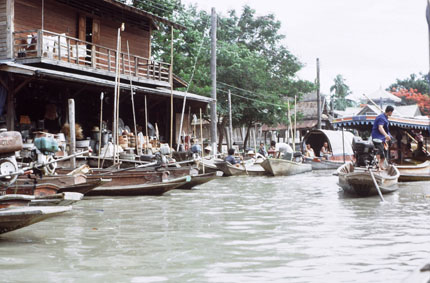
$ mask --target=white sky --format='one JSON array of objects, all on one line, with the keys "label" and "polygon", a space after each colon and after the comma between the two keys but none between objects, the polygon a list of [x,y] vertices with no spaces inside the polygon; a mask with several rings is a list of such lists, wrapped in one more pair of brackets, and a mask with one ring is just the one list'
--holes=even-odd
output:
[{"label": "white sky", "polygon": [[217,12],[226,15],[226,11],[234,9],[240,14],[245,3],[255,10],[257,15],[264,15],[273,13],[282,24],[281,31],[286,37],[284,45],[306,65],[298,74],[300,78],[312,81],[316,79],[316,58],[320,59],[321,92],[327,95],[336,75],[340,74],[344,77],[354,96],[362,97],[362,93],[372,93],[381,87],[386,88],[398,78],[403,79],[414,73],[427,73],[429,69],[429,55],[428,30],[425,15],[427,0],[246,0],[181,0],[186,4],[197,4],[198,8],[210,12],[211,7],[215,7]]}]

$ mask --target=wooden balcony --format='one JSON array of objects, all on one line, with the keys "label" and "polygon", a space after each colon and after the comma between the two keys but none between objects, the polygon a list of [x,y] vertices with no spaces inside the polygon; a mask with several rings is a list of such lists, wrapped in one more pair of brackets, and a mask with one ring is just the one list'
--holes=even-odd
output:
[{"label": "wooden balcony", "polygon": [[119,59],[118,71],[123,79],[129,79],[130,75],[134,81],[139,83],[160,86],[170,86],[169,82],[170,72],[170,64],[156,61],[146,58],[122,52],[118,54],[116,50],[74,38],[68,36],[39,29],[39,30],[22,31],[14,32],[14,58],[18,63],[29,64],[43,63],[71,69],[71,72],[76,71],[82,71],[104,76],[115,77],[117,58]]}]

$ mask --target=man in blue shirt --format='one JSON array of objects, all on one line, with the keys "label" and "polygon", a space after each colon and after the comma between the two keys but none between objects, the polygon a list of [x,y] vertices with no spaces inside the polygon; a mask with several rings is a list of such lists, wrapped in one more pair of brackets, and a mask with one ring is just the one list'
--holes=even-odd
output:
[{"label": "man in blue shirt", "polygon": [[230,148],[228,151],[228,155],[225,159],[225,161],[226,161],[233,165],[238,164],[241,162],[234,157],[235,150],[234,148]]},{"label": "man in blue shirt", "polygon": [[374,142],[377,151],[376,153],[376,157],[378,161],[379,167],[382,171],[384,169],[383,165],[387,155],[386,151],[384,148],[385,143],[391,140],[391,136],[389,130],[389,123],[388,119],[392,114],[394,110],[394,107],[390,105],[386,107],[385,112],[381,114],[376,117],[372,129],[372,140],[378,139],[383,142]]}]

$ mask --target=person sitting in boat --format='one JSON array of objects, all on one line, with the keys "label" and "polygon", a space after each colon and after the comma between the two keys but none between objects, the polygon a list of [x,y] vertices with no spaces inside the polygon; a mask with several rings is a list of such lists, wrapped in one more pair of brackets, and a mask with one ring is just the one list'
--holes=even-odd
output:
[{"label": "person sitting in boat", "polygon": [[388,119],[393,113],[395,107],[388,105],[385,110],[385,112],[381,114],[376,117],[373,125],[372,130],[371,136],[376,149],[376,157],[378,161],[379,169],[384,171],[384,163],[387,155],[387,151],[383,146],[392,139],[391,135],[389,131],[389,123]]},{"label": "person sitting in boat", "polygon": [[265,145],[264,143],[260,143],[260,148],[259,146],[258,154],[262,155],[262,156],[266,157],[268,154],[266,150]]},{"label": "person sitting in boat", "polygon": [[320,151],[320,156],[322,159],[329,160],[329,159],[332,154],[332,153],[329,149],[328,143],[329,142],[325,141]]},{"label": "person sitting in boat", "polygon": [[240,164],[240,159],[239,159],[234,156],[235,152],[235,149],[234,148],[230,148],[229,150],[228,148],[228,155],[224,160],[228,162],[233,165],[238,164]]},{"label": "person sitting in boat", "polygon": [[275,156],[276,154],[276,141],[271,141],[270,146],[268,150],[268,156],[273,157],[277,157]]},{"label": "person sitting in boat", "polygon": [[314,150],[313,149],[310,145],[309,142],[307,145],[306,143],[305,157],[314,158],[315,156]]},{"label": "person sitting in boat", "polygon": [[412,153],[412,158],[416,160],[423,160],[423,161],[427,159],[427,155],[425,151],[424,152],[423,142],[421,141],[419,141],[417,147]]}]

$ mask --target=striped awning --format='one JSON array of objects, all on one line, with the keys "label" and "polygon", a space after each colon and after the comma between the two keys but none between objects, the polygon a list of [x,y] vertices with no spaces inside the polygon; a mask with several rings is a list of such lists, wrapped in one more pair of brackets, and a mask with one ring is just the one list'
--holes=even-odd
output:
[{"label": "striped awning", "polygon": [[[390,117],[389,120],[390,126],[392,126],[407,129],[426,130],[430,133],[430,118],[410,118],[394,117]],[[353,116],[338,118],[334,119],[332,123],[335,128],[340,127],[345,127],[364,126],[369,125],[369,126],[373,125],[374,121],[377,116],[375,115],[359,115],[357,116]]]}]

